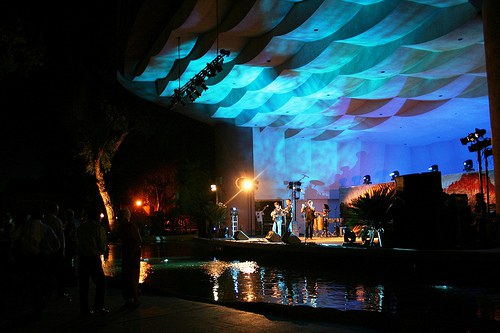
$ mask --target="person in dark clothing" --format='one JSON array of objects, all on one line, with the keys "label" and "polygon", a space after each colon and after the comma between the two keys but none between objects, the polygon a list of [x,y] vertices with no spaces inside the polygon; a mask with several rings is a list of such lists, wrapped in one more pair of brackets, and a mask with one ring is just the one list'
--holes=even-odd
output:
[{"label": "person in dark clothing", "polygon": [[[78,273],[79,277],[79,285],[80,307],[81,313],[85,316],[94,313],[106,314],[110,311],[104,307],[105,289],[105,276],[102,266],[101,255],[105,254],[106,246],[106,232],[104,228],[96,222],[100,213],[96,211],[90,211],[86,218],[83,218],[81,223],[77,230]],[[93,311],[89,309],[89,281],[91,278],[95,285],[95,290],[94,307]]]},{"label": "person in dark clothing", "polygon": [[118,212],[118,233],[121,244],[122,272],[122,294],[125,301],[124,307],[135,307],[139,306],[139,296],[140,292],[139,287],[141,252],[142,239],[138,227],[131,219],[131,212],[127,209],[123,209]]},{"label": "person in dark clothing", "polygon": [[46,290],[46,279],[49,260],[49,256],[58,251],[61,246],[57,237],[52,228],[42,222],[43,215],[42,211],[39,207],[35,207],[28,212],[21,211],[16,216],[14,229],[12,232],[12,248],[11,252],[18,271],[20,285],[27,287],[30,300],[32,312],[34,319],[41,319],[44,306],[43,291]]},{"label": "person in dark clothing", "polygon": [[76,287],[77,275],[76,267],[77,249],[77,241],[76,236],[77,229],[79,225],[80,220],[76,220],[74,211],[68,208],[63,211],[62,217],[65,240],[64,272],[65,283]]},{"label": "person in dark clothing", "polygon": [[54,296],[58,298],[67,296],[65,285],[64,272],[65,249],[66,241],[63,226],[63,222],[58,218],[59,210],[59,205],[54,202],[49,202],[46,207],[45,214],[42,222],[51,227],[58,238],[60,245],[59,250],[50,255],[49,259],[48,280],[49,283],[47,292],[49,297]]},{"label": "person in dark clothing", "polygon": [[312,239],[313,235],[313,227],[315,215],[315,208],[313,204],[312,200],[308,200],[306,205],[302,205],[301,212],[305,214],[305,236],[306,240],[307,238]]}]

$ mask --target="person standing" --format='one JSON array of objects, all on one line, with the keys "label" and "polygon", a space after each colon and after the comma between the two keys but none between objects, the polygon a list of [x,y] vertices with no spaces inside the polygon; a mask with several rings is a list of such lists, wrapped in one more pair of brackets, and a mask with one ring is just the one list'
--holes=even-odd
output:
[{"label": "person standing", "polygon": [[[77,230],[77,242],[78,264],[80,308],[82,315],[86,316],[92,313],[106,314],[110,311],[104,307],[105,287],[105,277],[102,265],[101,256],[106,252],[106,230],[97,222],[100,214],[96,211],[90,211],[82,220],[80,225]],[[92,312],[89,308],[89,281],[91,278],[95,286],[94,308]]]},{"label": "person standing", "polygon": [[28,292],[33,313],[34,319],[40,319],[43,311],[44,303],[43,291],[45,287],[49,256],[54,253],[60,248],[60,244],[56,235],[52,229],[42,222],[43,213],[41,208],[38,205],[29,211],[20,210],[16,215],[14,228],[12,234],[11,252],[19,275],[19,282],[21,286],[28,288]]},{"label": "person standing", "polygon": [[139,297],[140,293],[139,286],[141,251],[142,239],[138,227],[131,219],[131,213],[129,209],[123,209],[118,212],[117,218],[118,220],[118,233],[121,243],[122,265],[122,295],[125,301],[124,307],[136,308],[139,304]]},{"label": "person standing", "polygon": [[79,225],[80,220],[76,220],[74,210],[68,208],[63,211],[62,217],[65,241],[64,271],[65,283],[75,286],[77,279],[76,263],[77,253],[77,237],[76,233]]},{"label": "person standing", "polygon": [[275,209],[271,212],[271,216],[273,221],[273,226],[272,230],[277,234],[281,236],[281,232],[283,220],[283,217],[284,213],[280,203],[275,201],[274,205]]},{"label": "person standing", "polygon": [[301,213],[304,213],[305,217],[305,238],[308,239],[306,238],[312,239],[313,233],[313,229],[315,214],[315,209],[312,200],[307,200],[307,204],[303,204],[301,209]]},{"label": "person standing", "polygon": [[67,295],[65,288],[64,261],[66,244],[63,223],[58,217],[59,211],[59,205],[55,202],[50,202],[47,204],[43,222],[47,225],[51,227],[58,238],[60,245],[59,250],[49,256],[49,285],[48,296],[53,296],[54,292],[56,299]]},{"label": "person standing", "polygon": [[291,199],[286,199],[285,202],[284,214],[285,224],[285,232],[292,232],[293,209],[293,208]]}]

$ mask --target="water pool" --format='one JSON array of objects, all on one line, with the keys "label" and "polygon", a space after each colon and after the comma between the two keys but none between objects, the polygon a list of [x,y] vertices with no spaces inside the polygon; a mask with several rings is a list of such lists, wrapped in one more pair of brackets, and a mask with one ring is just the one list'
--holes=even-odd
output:
[{"label": "water pool", "polygon": [[[425,283],[410,276],[383,276],[370,271],[364,272],[358,270],[354,273],[333,265],[299,267],[293,263],[279,264],[256,260],[252,261],[231,260],[214,257],[197,247],[185,242],[152,244],[143,249],[143,259],[141,263],[141,284],[178,295],[214,302],[257,302],[295,306],[305,306],[313,308],[325,308],[343,311],[354,311],[375,312],[398,316],[413,316],[417,313],[424,318],[439,320],[482,320],[500,322],[500,289],[494,286],[462,285],[451,282],[444,284]],[[104,263],[106,274],[110,276],[118,276],[120,263],[117,255],[119,248],[111,245],[109,257]]]}]

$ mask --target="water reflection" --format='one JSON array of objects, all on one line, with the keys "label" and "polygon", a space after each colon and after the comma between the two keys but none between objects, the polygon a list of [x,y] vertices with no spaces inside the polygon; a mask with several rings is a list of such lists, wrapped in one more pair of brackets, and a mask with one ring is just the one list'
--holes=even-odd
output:
[{"label": "water reflection", "polygon": [[[105,256],[101,254],[101,259],[104,273],[106,276],[113,277],[118,277],[121,273],[121,258],[117,249],[114,249],[114,251],[110,251]],[[153,272],[153,267],[148,258],[141,258],[140,267],[139,283],[144,283],[151,272]]]},{"label": "water reflection", "polygon": [[[141,263],[141,283],[178,294],[223,302],[261,302],[297,306],[303,305],[311,307],[330,308],[344,311],[353,310],[397,314],[430,313],[436,316],[464,318],[478,318],[496,321],[500,321],[500,293],[497,289],[491,290],[478,287],[473,288],[448,285],[428,285],[407,280],[383,280],[371,278],[369,274],[362,276],[351,274],[343,270],[327,270],[273,265],[256,261],[231,261],[214,258],[201,258],[193,255],[185,256],[179,254],[186,254],[174,246],[173,250],[161,250],[149,249],[143,252],[143,259]],[[120,258],[113,253],[120,253],[113,248],[103,264],[106,276],[119,276]]]}]

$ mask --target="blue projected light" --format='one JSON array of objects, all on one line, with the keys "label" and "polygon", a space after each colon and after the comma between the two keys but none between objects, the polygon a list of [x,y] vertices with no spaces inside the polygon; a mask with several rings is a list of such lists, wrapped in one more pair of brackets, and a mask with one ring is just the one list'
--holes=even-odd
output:
[{"label": "blue projected light", "polygon": [[[260,198],[286,197],[287,193],[282,183],[299,179],[306,173],[310,178],[304,180],[303,193],[314,198],[331,198],[339,188],[360,185],[364,174],[370,174],[372,184],[387,182],[387,175],[396,168],[402,174],[420,173],[433,164],[439,165],[439,171],[444,174],[464,172],[460,162],[471,158],[470,152],[460,146],[459,139],[472,128],[490,128],[489,103],[484,43],[483,22],[475,7],[468,1],[402,1],[395,7],[393,1],[338,1],[334,7],[330,1],[305,2],[271,0],[265,3],[242,0],[246,5],[239,21],[233,21],[230,29],[215,26],[213,12],[204,6],[194,6],[186,13],[184,22],[173,21],[165,15],[159,27],[153,27],[148,21],[162,14],[144,7],[133,23],[136,28],[125,40],[137,48],[125,48],[122,55],[124,67],[120,82],[138,95],[166,107],[171,106],[171,95],[180,83],[185,86],[218,55],[225,58],[215,76],[206,78],[207,90],[190,91],[173,110],[208,123],[223,121],[235,126],[252,128],[253,153],[254,173],[261,174]],[[231,51],[227,56],[219,54],[219,50]],[[309,15],[298,17],[297,12]]]}]

